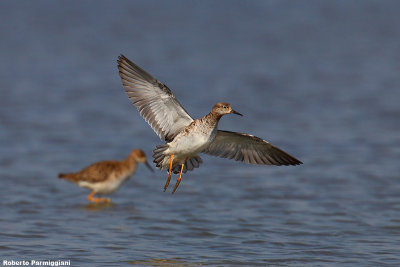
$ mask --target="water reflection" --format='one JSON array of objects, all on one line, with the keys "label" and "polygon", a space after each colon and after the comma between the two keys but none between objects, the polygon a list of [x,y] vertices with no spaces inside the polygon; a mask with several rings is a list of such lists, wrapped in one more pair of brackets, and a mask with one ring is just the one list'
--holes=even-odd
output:
[{"label": "water reflection", "polygon": [[112,202],[96,203],[89,203],[81,206],[79,206],[85,210],[90,211],[100,211],[109,209],[113,209],[113,208],[117,207],[117,204],[116,204],[111,201]]}]

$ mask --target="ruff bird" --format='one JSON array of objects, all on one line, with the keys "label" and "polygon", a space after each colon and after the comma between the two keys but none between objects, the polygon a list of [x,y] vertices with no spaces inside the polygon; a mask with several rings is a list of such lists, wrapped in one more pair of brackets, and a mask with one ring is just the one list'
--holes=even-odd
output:
[{"label": "ruff bird", "polygon": [[172,172],[180,174],[172,191],[173,194],[179,185],[182,177],[182,173],[198,168],[202,161],[198,154],[202,153],[252,164],[267,165],[298,165],[302,162],[266,141],[250,134],[225,131],[217,129],[218,123],[222,116],[229,114],[243,115],[232,109],[230,104],[223,102],[215,104],[210,113],[198,119],[193,119],[182,106],[168,87],[156,79],[124,56],[120,55],[117,60],[120,77],[124,88],[129,98],[136,107],[141,115],[163,141],[165,139],[165,144],[157,146],[153,152],[154,162],[159,169],[168,169],[168,175],[164,190],[168,188]]},{"label": "ruff bird", "polygon": [[102,202],[111,202],[110,198],[95,198],[94,194],[111,194],[118,190],[122,184],[132,176],[136,170],[138,162],[143,163],[152,171],[153,171],[151,167],[147,161],[145,153],[139,149],[134,149],[127,158],[121,161],[117,161],[113,160],[96,162],[78,172],[72,173],[60,173],[58,177],[76,183],[78,186],[91,189],[91,193],[87,197],[89,201],[97,203]]}]

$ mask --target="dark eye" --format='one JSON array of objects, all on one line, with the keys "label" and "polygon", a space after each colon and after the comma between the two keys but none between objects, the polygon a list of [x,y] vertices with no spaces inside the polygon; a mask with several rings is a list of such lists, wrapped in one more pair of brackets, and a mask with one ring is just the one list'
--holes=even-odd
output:
[{"label": "dark eye", "polygon": [[224,109],[227,109],[227,106],[223,106]]}]

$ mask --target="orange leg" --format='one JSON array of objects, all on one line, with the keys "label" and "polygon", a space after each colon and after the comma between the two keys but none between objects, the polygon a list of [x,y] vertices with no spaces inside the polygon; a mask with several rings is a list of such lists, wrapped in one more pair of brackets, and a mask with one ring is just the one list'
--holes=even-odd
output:
[{"label": "orange leg", "polygon": [[89,197],[87,197],[90,202],[99,203],[101,202],[108,203],[112,201],[108,198],[94,198],[95,192],[96,191],[92,191],[88,196]]},{"label": "orange leg", "polygon": [[93,196],[95,195],[95,191],[93,191],[88,195],[87,199],[91,202],[94,202],[94,200]]},{"label": "orange leg", "polygon": [[178,178],[175,186],[172,192],[172,194],[175,192],[180,183],[183,169],[184,168],[184,164],[181,164],[181,168],[179,177]]},{"label": "orange leg", "polygon": [[171,175],[173,160],[174,155],[172,154],[170,157],[170,161],[169,172],[168,177],[166,183],[164,187],[164,192],[165,192],[169,184],[171,179]]}]

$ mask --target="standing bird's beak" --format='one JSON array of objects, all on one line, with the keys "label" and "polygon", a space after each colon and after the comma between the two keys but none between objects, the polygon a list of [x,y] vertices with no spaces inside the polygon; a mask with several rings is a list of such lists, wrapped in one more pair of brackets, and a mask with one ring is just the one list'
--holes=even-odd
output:
[{"label": "standing bird's beak", "polygon": [[145,165],[153,172],[155,171],[153,170],[147,160],[145,163]]},{"label": "standing bird's beak", "polygon": [[242,114],[232,109],[230,113],[238,115],[243,116]]}]

